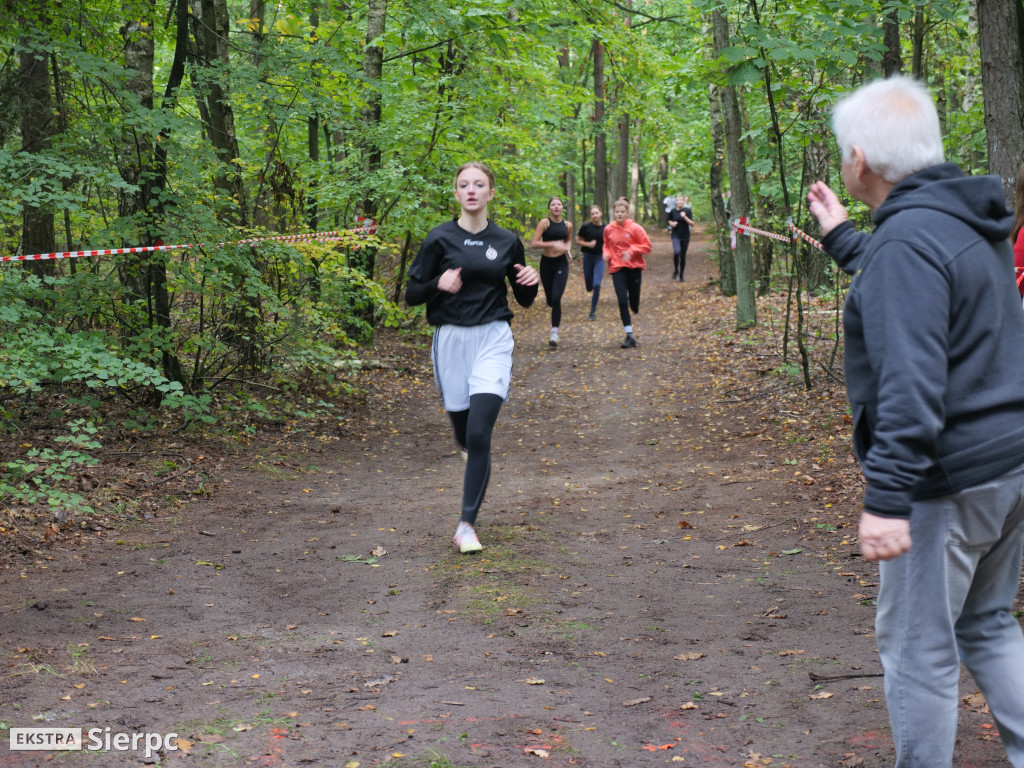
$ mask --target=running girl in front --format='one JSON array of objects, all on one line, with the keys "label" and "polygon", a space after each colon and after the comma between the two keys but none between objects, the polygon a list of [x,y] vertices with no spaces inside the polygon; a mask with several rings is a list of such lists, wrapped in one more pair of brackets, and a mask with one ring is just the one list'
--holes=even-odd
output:
[{"label": "running girl in front", "polygon": [[612,279],[626,336],[621,348],[635,348],[637,344],[633,331],[630,311],[638,313],[643,272],[646,268],[645,255],[651,252],[652,245],[644,229],[629,217],[629,201],[620,197],[613,205],[614,221],[605,227],[603,256]]},{"label": "running girl in front", "polygon": [[509,397],[514,341],[509,322],[513,316],[508,304],[506,281],[511,285],[517,303],[528,308],[537,295],[540,276],[535,268],[526,265],[523,245],[518,235],[487,220],[488,204],[495,194],[494,175],[484,164],[472,162],[459,167],[455,177],[454,195],[460,206],[460,216],[433,229],[425,239],[410,270],[406,298],[408,305],[427,304],[427,319],[435,327],[432,350],[435,380],[452,425],[454,436],[466,458],[461,517],[453,540],[463,554],[483,549],[474,528],[490,477],[492,432],[501,407]]},{"label": "running girl in front", "polygon": [[572,257],[571,245],[572,223],[563,219],[564,205],[560,198],[552,197],[548,203],[549,215],[538,222],[530,247],[541,249],[542,255],[539,272],[548,305],[551,309],[551,334],[549,340],[549,347],[557,348],[559,341],[559,327],[561,319],[561,300],[567,284],[569,268],[569,261]]},{"label": "running girl in front", "polygon": [[583,257],[583,268],[586,291],[592,294],[589,320],[596,320],[596,312],[605,266],[603,258],[603,234],[606,226],[602,220],[602,212],[600,206],[594,205],[589,209],[590,220],[582,225],[575,241],[581,246]]}]

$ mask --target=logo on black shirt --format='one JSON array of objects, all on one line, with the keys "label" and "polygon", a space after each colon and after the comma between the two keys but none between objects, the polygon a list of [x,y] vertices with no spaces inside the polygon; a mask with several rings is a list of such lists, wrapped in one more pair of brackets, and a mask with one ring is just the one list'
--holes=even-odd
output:
[{"label": "logo on black shirt", "polygon": [[487,259],[493,261],[498,257],[498,253],[493,246],[488,246],[485,254]]}]

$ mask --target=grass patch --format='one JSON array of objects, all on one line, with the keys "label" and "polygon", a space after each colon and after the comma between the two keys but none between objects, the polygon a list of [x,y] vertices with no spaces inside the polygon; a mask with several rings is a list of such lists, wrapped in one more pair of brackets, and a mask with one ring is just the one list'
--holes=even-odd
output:
[{"label": "grass patch", "polygon": [[[224,751],[233,752],[229,744],[231,740],[248,731],[264,732],[273,729],[289,730],[293,723],[291,718],[281,715],[272,715],[269,709],[265,709],[249,718],[241,718],[234,716],[229,716],[226,709],[218,707],[220,714],[212,720],[189,720],[170,726],[167,731],[176,732],[196,743],[191,748],[193,756],[202,756]],[[221,737],[225,741],[218,743],[205,743],[197,737],[210,735]]]},{"label": "grass patch", "polygon": [[507,615],[511,611],[521,610],[539,604],[543,602],[530,587],[485,584],[468,588],[468,593],[474,596],[467,598],[465,605],[464,612],[470,617],[485,619],[492,619],[500,615]]},{"label": "grass patch", "polygon": [[448,758],[432,750],[428,750],[428,753],[420,756],[408,756],[404,755],[400,757],[390,759],[381,764],[381,768],[466,768],[457,764]]},{"label": "grass patch", "polygon": [[584,621],[570,619],[564,622],[557,623],[557,629],[553,636],[560,636],[563,640],[570,641],[582,640],[583,634],[589,631],[593,631],[596,627]]},{"label": "grass patch", "polygon": [[483,530],[482,537],[485,549],[480,553],[468,556],[452,551],[443,563],[455,605],[470,618],[489,621],[503,615],[513,615],[542,602],[544,598],[538,594],[538,590],[548,588],[538,584],[538,578],[552,571],[551,565],[527,553],[529,548],[524,544],[529,532],[517,525],[494,525]]}]

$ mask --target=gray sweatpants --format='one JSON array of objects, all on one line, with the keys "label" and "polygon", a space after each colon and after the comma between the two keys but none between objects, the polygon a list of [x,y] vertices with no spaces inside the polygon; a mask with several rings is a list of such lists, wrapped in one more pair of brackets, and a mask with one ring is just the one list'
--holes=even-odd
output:
[{"label": "gray sweatpants", "polygon": [[961,661],[970,672],[988,702],[1012,766],[1024,768],[1024,639],[1019,622],[1011,612],[1020,582],[1024,536],[1024,471],[1024,467],[988,482],[944,497],[914,503],[911,516],[912,550],[898,558],[882,563],[876,626],[877,642],[885,674],[885,692],[896,749],[896,768],[949,768],[952,764],[958,714],[958,681]]}]

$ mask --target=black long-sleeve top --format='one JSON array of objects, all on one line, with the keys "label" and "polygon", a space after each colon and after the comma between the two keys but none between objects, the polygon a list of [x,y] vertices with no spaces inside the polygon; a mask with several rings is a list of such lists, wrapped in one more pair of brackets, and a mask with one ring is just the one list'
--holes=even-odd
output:
[{"label": "black long-sleeve top", "polygon": [[[509,307],[506,280],[511,286],[517,302],[524,307],[530,306],[538,293],[538,285],[525,286],[515,282],[519,272],[514,265],[526,265],[523,243],[516,234],[490,222],[480,233],[472,233],[460,227],[456,219],[433,228],[424,241],[409,271],[409,281],[406,292],[406,300],[409,305],[427,304],[427,320],[433,325],[475,326],[498,320],[511,320],[514,315]],[[461,269],[462,288],[454,294],[439,290],[437,286],[439,278],[447,269]]]}]

